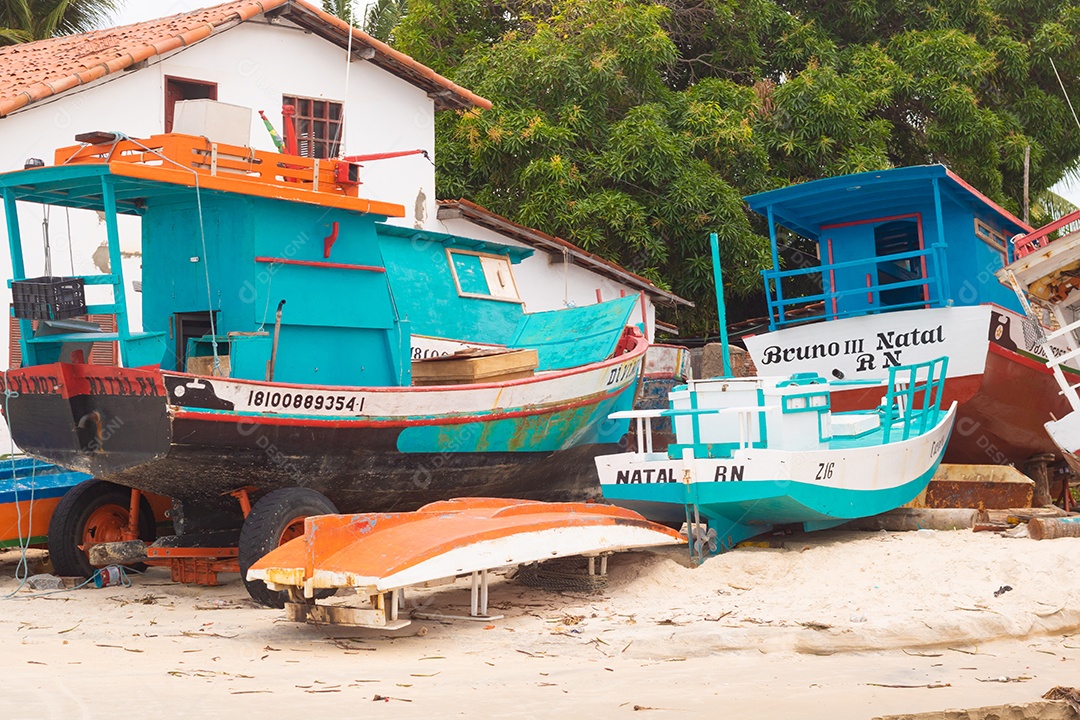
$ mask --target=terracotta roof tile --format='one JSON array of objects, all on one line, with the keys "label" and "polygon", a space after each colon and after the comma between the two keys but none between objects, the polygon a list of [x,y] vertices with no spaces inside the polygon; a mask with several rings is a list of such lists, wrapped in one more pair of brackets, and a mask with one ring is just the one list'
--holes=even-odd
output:
[{"label": "terracotta roof tile", "polygon": [[[190,45],[261,13],[279,8],[287,18],[340,46],[348,37],[348,24],[300,0],[233,0],[216,6],[140,23],[10,46],[0,47],[0,118],[28,105],[133,66],[146,59]],[[370,47],[374,52],[373,63],[428,91],[439,108],[491,107],[489,102],[460,87],[409,57],[354,28],[353,35],[354,51]]]}]

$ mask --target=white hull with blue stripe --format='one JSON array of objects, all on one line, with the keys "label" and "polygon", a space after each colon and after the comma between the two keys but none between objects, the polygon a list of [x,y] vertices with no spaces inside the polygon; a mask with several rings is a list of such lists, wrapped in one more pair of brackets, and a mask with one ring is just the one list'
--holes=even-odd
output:
[{"label": "white hull with blue stripe", "polygon": [[[915,498],[926,487],[942,459],[955,416],[955,403],[945,411],[939,408],[947,361],[943,360],[892,368],[888,382],[881,382],[883,405],[874,410],[833,414],[829,394],[837,388],[820,377],[766,378],[718,378],[694,382],[671,393],[669,410],[620,412],[619,418],[633,418],[639,423],[639,444],[635,451],[596,458],[604,499],[661,522],[700,525],[698,551],[726,549],[743,540],[782,526],[797,525],[806,530],[821,529],[893,509]],[[665,452],[653,452],[649,441],[651,420],[664,417],[673,418],[677,442]]]}]

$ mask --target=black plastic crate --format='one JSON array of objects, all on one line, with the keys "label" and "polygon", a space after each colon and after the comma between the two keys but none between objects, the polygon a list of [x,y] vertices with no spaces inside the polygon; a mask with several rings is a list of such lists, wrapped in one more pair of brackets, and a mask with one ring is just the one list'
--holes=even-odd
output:
[{"label": "black plastic crate", "polygon": [[75,317],[87,314],[84,284],[83,278],[45,277],[12,281],[14,316],[21,319],[55,320]]}]

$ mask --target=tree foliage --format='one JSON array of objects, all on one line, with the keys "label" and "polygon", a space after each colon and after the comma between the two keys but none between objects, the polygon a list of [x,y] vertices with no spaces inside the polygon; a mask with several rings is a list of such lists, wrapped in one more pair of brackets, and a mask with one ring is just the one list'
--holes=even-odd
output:
[{"label": "tree foliage", "polygon": [[849,3],[800,0],[413,0],[392,37],[399,48],[495,103],[492,110],[438,115],[438,193],[445,197],[466,196],[512,219],[562,236],[606,256],[699,303],[699,311],[679,320],[693,332],[714,327],[707,233],[720,234],[728,294],[753,292],[768,258],[763,222],[748,215],[740,196],[813,178],[904,165],[944,162],[1008,209],[1020,211],[1024,149],[1030,146],[1032,195],[1037,197],[1075,166],[1080,153],[1080,133],[1058,84],[1053,65],[1080,101],[1080,8],[1071,0],[855,0]]},{"label": "tree foliage", "polygon": [[14,44],[63,35],[84,32],[105,26],[124,0],[0,0],[0,45]]}]

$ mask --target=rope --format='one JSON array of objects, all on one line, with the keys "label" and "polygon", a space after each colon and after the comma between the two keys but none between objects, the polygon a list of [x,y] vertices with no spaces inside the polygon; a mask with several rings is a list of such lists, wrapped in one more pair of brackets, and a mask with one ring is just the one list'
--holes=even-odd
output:
[{"label": "rope", "polygon": [[[19,487],[15,462],[15,448],[13,436],[9,436],[9,460],[11,468],[17,514],[17,534],[20,559],[16,566],[15,578],[21,582],[12,592],[2,598],[11,598],[23,588],[30,576],[27,552],[29,548],[32,530],[32,526],[28,527],[25,539],[23,535],[22,511],[19,494]],[[9,390],[8,374],[9,370],[3,370],[4,386],[5,417],[10,417],[9,402],[11,397],[17,397],[19,393]],[[32,516],[35,497],[36,475],[36,460],[31,468],[30,489],[30,496],[28,512],[32,523]]]},{"label": "rope", "polygon": [[1065,98],[1076,123],[1080,128],[1080,118],[1077,117],[1077,114],[1072,104],[1061,77],[1052,58],[1048,57],[1049,59]]},{"label": "rope", "polygon": [[555,592],[575,592],[594,593],[607,588],[608,578],[604,575],[591,575],[581,569],[581,558],[559,558],[541,563],[525,565],[518,570],[516,579],[529,586]]},{"label": "rope", "polygon": [[132,582],[124,566],[118,565],[110,565],[105,567],[96,569],[91,576],[82,582],[69,588],[59,588],[13,597],[15,591],[3,599],[25,600],[73,591],[89,586],[99,588],[115,586],[116,584],[108,580],[110,571],[114,571],[119,580],[119,586],[127,588],[132,586]]},{"label": "rope", "polygon": [[352,62],[353,30],[353,0],[348,0],[348,16],[349,34],[347,46],[347,50],[345,80],[345,87],[339,129],[339,137],[338,158],[344,157],[344,152],[346,136],[346,113],[348,106],[351,66]]},{"label": "rope", "polygon": [[44,250],[45,269],[44,273],[46,277],[52,277],[52,266],[51,251],[49,237],[49,222],[50,206],[44,203],[42,205],[43,211],[42,230]]},{"label": "rope", "polygon": [[220,362],[218,347],[215,316],[213,310],[212,292],[209,272],[202,203],[201,202],[201,189],[198,171],[180,163],[120,132],[114,132],[115,136],[131,142],[146,151],[182,169],[193,173],[195,185],[202,255],[208,300],[208,310],[212,340],[213,360],[213,372],[214,376],[220,376]]},{"label": "rope", "polygon": [[73,250],[70,226],[70,208],[66,206],[65,207],[66,233],[69,252],[70,273],[71,277],[75,275],[74,266]]}]

